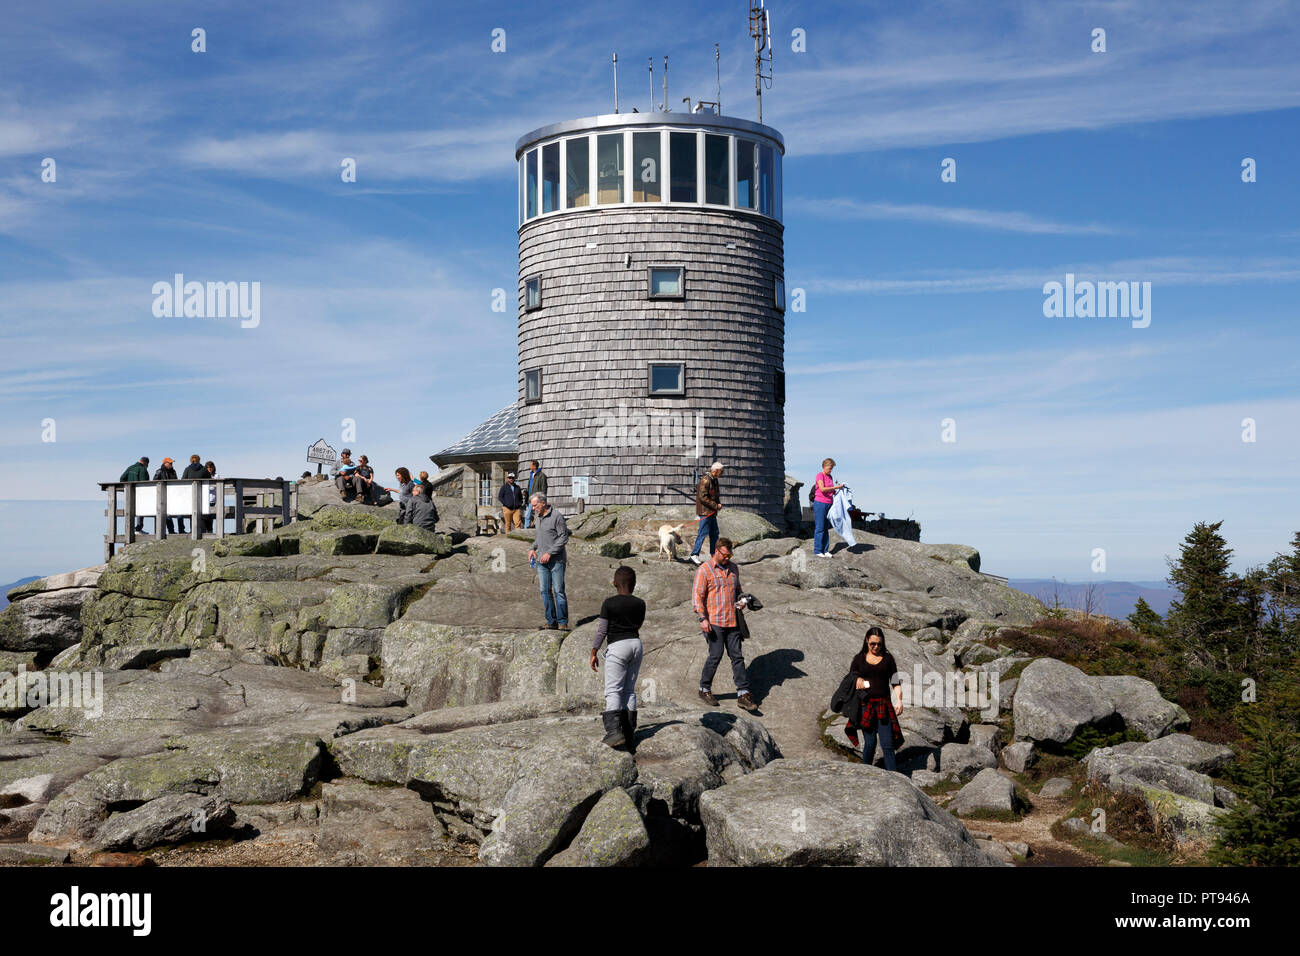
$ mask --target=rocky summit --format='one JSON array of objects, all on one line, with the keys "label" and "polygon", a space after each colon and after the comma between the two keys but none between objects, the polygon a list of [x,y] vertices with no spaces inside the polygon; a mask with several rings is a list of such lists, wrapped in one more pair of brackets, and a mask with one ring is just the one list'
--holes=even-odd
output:
[{"label": "rocky summit", "polygon": [[[690,605],[694,565],[658,554],[657,528],[691,519],[687,509],[601,508],[571,517],[567,585],[572,632],[547,629],[528,555],[531,532],[478,537],[471,503],[438,498],[439,533],[394,524],[395,508],[342,504],[324,481],[302,488],[299,521],[270,532],[194,542],[185,537],[125,546],[108,564],[32,582],[12,591],[0,622],[0,829],[7,859],[86,859],[100,851],[169,852],[186,844],[307,845],[311,862],[407,864],[473,861],[509,866],[760,865],[842,864],[993,865],[1012,857],[1002,845],[972,837],[962,820],[921,788],[973,787],[956,805],[1023,812],[1020,790],[999,778],[1032,765],[1038,749],[1064,746],[1083,731],[1131,730],[1141,739],[1090,754],[1086,775],[1175,812],[1189,838],[1212,827],[1224,801],[1206,774],[1232,753],[1171,733],[1184,728],[1186,715],[1138,677],[1091,677],[1062,662],[1019,654],[998,640],[1004,628],[1029,627],[1046,612],[1038,601],[983,573],[975,549],[860,534],[857,547],[833,537],[834,558],[815,558],[807,537],[789,536],[752,514],[723,510],[720,531],[734,540],[742,587],[761,599],[744,646],[757,712],[739,710],[725,661],[714,687],[721,706],[703,706],[695,694],[706,648]],[[922,698],[903,712],[899,774],[867,766],[849,749],[828,703],[870,625],[881,625],[900,669],[909,679],[996,678],[1017,669],[1019,690],[991,703]],[[620,563],[636,569],[638,594],[648,603],[635,754],[601,744],[602,680],[587,664],[597,613]]]}]

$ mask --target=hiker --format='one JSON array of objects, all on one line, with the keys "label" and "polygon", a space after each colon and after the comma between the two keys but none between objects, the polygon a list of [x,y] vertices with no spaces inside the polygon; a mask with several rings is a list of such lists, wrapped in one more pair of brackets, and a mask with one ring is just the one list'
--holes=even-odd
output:
[{"label": "hiker", "polygon": [[720,493],[718,479],[723,474],[723,465],[715,461],[711,465],[708,473],[699,480],[696,491],[696,512],[699,516],[699,529],[690,560],[697,565],[702,565],[700,554],[705,536],[709,538],[711,554],[715,553],[719,539],[719,530],[717,520],[717,513],[720,509]]},{"label": "hiker", "polygon": [[369,464],[368,457],[364,454],[359,457],[359,462],[354,472],[354,485],[359,503],[368,504],[378,499],[375,493],[374,471]]},{"label": "hiker", "polygon": [[602,718],[606,734],[602,742],[616,748],[625,745],[635,753],[635,730],[637,722],[637,702],[635,689],[643,656],[643,648],[638,632],[646,617],[645,601],[633,596],[636,580],[635,570],[621,564],[615,571],[613,585],[618,594],[605,599],[600,610],[589,662],[593,671],[597,670],[597,653],[602,643],[606,642],[604,687],[605,707]]},{"label": "hiker", "polygon": [[[149,457],[141,457],[138,461],[128,466],[119,478],[119,482],[136,482],[149,480],[148,468],[149,462]],[[144,533],[143,516],[137,515],[135,530],[140,533]]]},{"label": "hiker", "polygon": [[[174,468],[174,459],[165,456],[160,466],[155,472],[152,480],[157,481],[176,480],[178,476]],[[168,534],[175,534],[175,522],[181,519],[175,519],[169,514],[166,520],[166,529]],[[164,502],[168,490],[164,487],[159,493],[164,496]]]},{"label": "hiker", "polygon": [[857,730],[863,730],[862,763],[871,764],[878,738],[886,770],[896,771],[895,754],[903,739],[897,716],[902,712],[901,678],[892,655],[887,649],[883,629],[873,625],[866,633],[861,651],[852,660],[850,670],[856,677],[856,689],[863,691],[861,712],[857,721],[851,718],[843,730],[854,747],[858,747]]},{"label": "hiker", "polygon": [[436,531],[436,524],[439,516],[436,507],[429,498],[415,491],[405,503],[404,509],[397,518],[397,524],[412,524],[431,532]]},{"label": "hiker", "polygon": [[547,476],[541,471],[540,464],[537,460],[531,460],[530,465],[529,479],[525,491],[527,506],[524,518],[524,528],[533,527],[534,517],[532,498],[534,494],[545,494],[547,490]]},{"label": "hiker", "polygon": [[398,482],[398,486],[394,488],[385,487],[383,490],[397,495],[398,510],[397,523],[404,523],[403,518],[412,497],[415,493],[416,484],[407,468],[403,466],[395,469],[395,476]]},{"label": "hiker", "polygon": [[354,473],[358,465],[351,460],[351,449],[344,448],[340,454],[340,459],[331,470],[335,477],[335,484],[343,501],[351,501],[355,493]]},{"label": "hiker", "polygon": [[734,544],[727,538],[718,538],[710,559],[698,568],[693,589],[693,606],[708,644],[708,654],[700,677],[699,698],[713,707],[719,704],[711,691],[712,681],[725,650],[731,661],[738,705],[751,712],[758,709],[752,696],[742,650],[742,635],[737,618],[737,608],[742,595],[737,566],[730,561]]},{"label": "hiker", "polygon": [[[209,533],[213,531],[215,515],[222,515],[223,524],[224,526],[224,500],[218,502],[216,486],[211,486],[209,490],[209,506],[214,509],[214,514],[204,515],[205,532]],[[210,460],[203,465],[206,479],[210,481],[217,477],[217,470],[214,462]]]},{"label": "hiker", "polygon": [[433,495],[433,488],[427,471],[421,471],[419,475],[418,489],[425,498],[431,500]]},{"label": "hiker", "polygon": [[505,533],[509,533],[514,527],[523,528],[520,512],[524,508],[523,491],[515,482],[515,472],[507,472],[505,481],[498,494],[498,499],[502,507],[503,520]]},{"label": "hiker", "polygon": [[813,500],[814,525],[813,552],[815,556],[831,557],[828,544],[828,517],[836,491],[845,486],[834,482],[832,471],[836,464],[833,459],[827,458],[822,463],[822,469],[815,478]]},{"label": "hiker", "polygon": [[536,520],[536,533],[533,547],[529,552],[530,562],[535,562],[546,618],[545,629],[569,630],[567,599],[565,592],[566,544],[570,535],[563,515],[551,507],[542,493],[534,493],[530,501]]},{"label": "hiker", "polygon": [[189,458],[189,463],[181,474],[181,478],[189,480],[200,479],[204,479],[208,476],[206,469],[202,463],[201,457],[197,454],[192,454]]}]

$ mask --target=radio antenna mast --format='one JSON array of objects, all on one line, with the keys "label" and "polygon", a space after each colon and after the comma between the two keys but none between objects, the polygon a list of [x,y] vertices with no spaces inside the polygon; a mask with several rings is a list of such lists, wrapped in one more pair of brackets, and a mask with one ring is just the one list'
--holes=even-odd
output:
[{"label": "radio antenna mast", "polygon": [[614,111],[617,115],[619,111],[618,98],[618,59],[616,51],[612,56],[614,80]]},{"label": "radio antenna mast", "polygon": [[715,66],[717,74],[717,109],[720,117],[722,114],[721,94],[720,73],[720,58],[719,45],[715,42]]},{"label": "radio antenna mast", "polygon": [[649,83],[649,88],[651,100],[651,113],[655,110],[653,83],[653,57],[648,57]]},{"label": "radio antenna mast", "polygon": [[664,112],[669,112],[668,101],[668,56],[664,55],[664,62],[663,91],[663,104],[662,108]]},{"label": "radio antenna mast", "polygon": [[749,32],[755,42],[755,88],[758,122],[762,122],[762,89],[765,82],[770,89],[772,81],[772,54],[769,12],[764,5],[764,0],[751,1],[749,15]]}]

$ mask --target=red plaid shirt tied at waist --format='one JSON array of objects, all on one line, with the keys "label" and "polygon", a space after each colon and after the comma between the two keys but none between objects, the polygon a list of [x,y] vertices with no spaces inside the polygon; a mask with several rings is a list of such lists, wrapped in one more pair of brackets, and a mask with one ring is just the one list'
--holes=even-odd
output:
[{"label": "red plaid shirt tied at waist", "polygon": [[693,606],[697,616],[706,616],[712,625],[724,628],[738,627],[735,604],[741,594],[738,569],[734,563],[729,562],[726,567],[722,567],[712,558],[700,566],[695,579],[693,594]]}]

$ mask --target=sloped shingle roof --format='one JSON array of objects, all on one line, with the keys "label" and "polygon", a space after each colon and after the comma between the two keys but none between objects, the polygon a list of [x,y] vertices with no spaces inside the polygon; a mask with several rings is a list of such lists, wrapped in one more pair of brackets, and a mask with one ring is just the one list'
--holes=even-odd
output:
[{"label": "sloped shingle roof", "polygon": [[516,404],[511,404],[479,425],[458,442],[429,457],[440,469],[451,463],[496,460],[512,460],[518,453],[518,425]]}]

